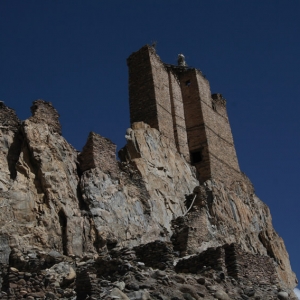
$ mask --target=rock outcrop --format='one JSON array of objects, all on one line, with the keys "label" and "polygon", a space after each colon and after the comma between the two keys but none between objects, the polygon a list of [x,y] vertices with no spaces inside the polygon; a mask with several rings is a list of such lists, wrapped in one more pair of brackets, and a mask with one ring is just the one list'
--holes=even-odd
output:
[{"label": "rock outcrop", "polygon": [[[78,152],[62,137],[58,114],[51,104],[42,100],[33,102],[32,117],[22,122],[17,117],[13,110],[0,103],[0,270],[0,294],[3,299],[76,299],[86,299],[88,295],[92,299],[200,299],[247,299],[253,295],[258,299],[275,299],[279,293],[291,295],[296,282],[283,241],[273,229],[268,207],[256,197],[251,183],[244,174],[229,184],[213,178],[200,184],[195,167],[190,165],[172,142],[157,130],[142,122],[134,123],[126,133],[127,145],[119,151],[120,162],[115,157],[116,145],[92,131],[82,152]],[[254,262],[266,262],[266,270],[245,269]],[[223,260],[223,265],[208,263],[213,259]]]}]

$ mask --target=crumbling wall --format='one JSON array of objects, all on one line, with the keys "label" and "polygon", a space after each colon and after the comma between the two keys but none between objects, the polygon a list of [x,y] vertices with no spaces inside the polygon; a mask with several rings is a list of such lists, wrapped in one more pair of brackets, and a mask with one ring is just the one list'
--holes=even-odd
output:
[{"label": "crumbling wall", "polygon": [[0,101],[0,123],[1,129],[6,129],[15,131],[21,123],[14,110],[8,107],[3,103],[5,102]]},{"label": "crumbling wall", "polygon": [[209,242],[213,239],[209,230],[209,226],[210,226],[206,210],[203,208],[191,211],[187,216],[179,217],[172,221],[172,226],[173,232],[172,241],[174,245],[174,249],[180,253],[180,256],[191,254],[197,252],[203,243]]},{"label": "crumbling wall", "polygon": [[[75,272],[69,263],[63,261],[67,258],[53,250],[48,253],[34,250],[22,252],[18,249],[15,248],[11,253],[9,261],[9,265],[4,264],[0,264],[0,272],[2,272],[0,279],[0,298],[3,299],[56,299],[66,297],[74,296],[73,287],[72,285],[75,279]],[[2,280],[2,289],[1,286],[1,278]]]},{"label": "crumbling wall", "polygon": [[80,164],[80,168],[82,172],[89,170],[96,167],[101,169],[104,173],[108,173],[115,178],[120,171],[117,163],[116,156],[116,145],[108,139],[101,136],[93,132],[90,132],[86,143],[83,149],[78,158]]},{"label": "crumbling wall", "polygon": [[37,123],[42,123],[47,124],[49,128],[53,133],[57,133],[61,135],[61,126],[59,120],[59,115],[55,108],[53,106],[51,102],[47,102],[43,100],[39,99],[35,101],[34,101],[32,106],[31,108],[32,116],[29,118],[30,122]]},{"label": "crumbling wall", "polygon": [[88,266],[89,267],[88,269],[86,265],[85,268],[78,268],[77,272],[76,285],[76,290],[75,288],[77,298],[75,299],[82,300],[87,299],[87,297],[95,297],[95,299],[99,296],[100,292],[100,285],[99,280],[97,277],[95,268]]},{"label": "crumbling wall", "polygon": [[151,243],[146,244],[138,246],[134,248],[137,258],[141,261],[147,266],[151,266],[153,268],[157,268],[163,270],[167,268],[172,268],[173,266],[173,247],[171,243],[163,242],[158,240]]},{"label": "crumbling wall", "polygon": [[200,273],[210,269],[217,271],[222,271],[224,274],[232,277],[238,279],[248,278],[253,283],[263,284],[267,285],[278,284],[278,279],[273,261],[270,257],[257,254],[253,254],[245,251],[238,245],[234,243],[229,245],[227,244],[214,248],[209,248],[201,253],[188,258],[179,260],[175,268],[176,272],[183,273]]},{"label": "crumbling wall", "polygon": [[199,273],[207,268],[211,268],[217,271],[221,271],[226,272],[225,259],[225,251],[223,247],[218,247],[214,248],[210,248],[197,255],[191,257],[186,259],[179,260],[175,267],[176,272],[181,273]]},{"label": "crumbling wall", "polygon": [[277,284],[278,280],[276,273],[275,263],[273,259],[267,256],[264,256],[243,251],[241,247],[237,244],[233,244],[222,246],[225,250],[225,259],[228,276],[229,275],[236,278],[249,278],[252,282],[257,283],[268,285]]}]

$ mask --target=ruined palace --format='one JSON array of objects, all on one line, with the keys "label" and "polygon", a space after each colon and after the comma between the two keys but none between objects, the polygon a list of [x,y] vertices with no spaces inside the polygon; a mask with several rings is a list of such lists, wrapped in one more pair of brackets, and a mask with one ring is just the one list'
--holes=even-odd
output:
[{"label": "ruined palace", "polygon": [[129,69],[129,90],[131,123],[142,121],[157,129],[164,135],[174,142],[179,152],[197,168],[202,182],[212,177],[224,178],[230,176],[236,176],[240,171],[234,145],[226,108],[226,101],[221,94],[211,94],[209,83],[201,71],[187,66],[182,55],[179,56],[178,66],[163,63],[153,47],[146,45],[129,57],[127,61]]},{"label": "ruined palace", "polygon": [[89,299],[158,300],[236,300],[247,299],[264,300],[287,299],[296,300],[293,290],[298,282],[291,266],[284,242],[274,229],[269,208],[256,195],[252,184],[245,174],[240,171],[226,110],[226,101],[221,94],[211,94],[208,81],[199,70],[187,66],[182,53],[178,58],[178,65],[165,64],[161,61],[154,48],[146,45],[128,57],[129,77],[129,94],[131,125],[126,131],[126,144],[119,152],[120,161],[116,159],[116,144],[94,132],[89,132],[85,146],[79,152],[63,138],[58,113],[52,103],[40,99],[33,102],[31,109],[32,116],[24,121],[19,120],[14,110],[0,101],[0,299],[9,300],[25,299],[29,300],[52,299],[85,300]]}]

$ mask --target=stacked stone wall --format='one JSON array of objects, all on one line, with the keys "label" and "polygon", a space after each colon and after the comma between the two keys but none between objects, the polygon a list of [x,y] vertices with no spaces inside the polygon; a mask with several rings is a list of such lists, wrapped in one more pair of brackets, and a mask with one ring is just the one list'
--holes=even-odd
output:
[{"label": "stacked stone wall", "polygon": [[189,212],[189,214],[183,217],[179,217],[172,221],[172,228],[174,233],[172,237],[172,241],[174,245],[174,249],[180,252],[180,256],[182,256],[195,253],[203,242],[209,242],[211,238],[210,234],[208,230],[209,224],[206,211],[203,207],[202,209],[195,209]]},{"label": "stacked stone wall", "polygon": [[144,262],[146,266],[150,266],[155,268],[162,269],[162,270],[168,267],[170,267],[169,268],[173,266],[173,247],[171,243],[167,243],[158,240],[153,242],[139,246],[134,248],[137,258],[143,262]]},{"label": "stacked stone wall", "polygon": [[228,275],[239,279],[242,278],[249,278],[252,282],[261,284],[270,285],[278,283],[278,278],[276,274],[276,271],[273,260],[269,257],[256,254],[249,253],[242,250],[240,246],[236,244],[233,244],[224,246],[225,252],[225,259],[227,271]]},{"label": "stacked stone wall", "polygon": [[8,290],[8,268],[9,270],[8,264],[6,264],[0,263],[0,298],[1,300],[1,295],[5,300],[5,296],[8,294],[6,293]]},{"label": "stacked stone wall", "polygon": [[41,271],[33,273],[29,272],[20,271],[15,268],[11,267],[7,269],[7,283],[2,286],[2,292],[0,292],[1,299],[10,299],[10,300],[27,298],[25,299],[54,299],[63,298],[64,294],[64,291],[58,287],[57,287],[55,278],[51,278],[51,276],[47,275],[45,271]]},{"label": "stacked stone wall", "polygon": [[96,271],[93,267],[88,268],[90,269],[84,268],[81,269],[83,270],[78,270],[77,274],[76,283],[76,295],[78,300],[83,300],[88,298],[93,299],[94,296],[96,300],[100,293],[100,288],[99,279],[97,278]]},{"label": "stacked stone wall", "polygon": [[221,271],[226,272],[225,261],[225,250],[221,246],[216,248],[210,248],[197,255],[191,257],[187,259],[183,259],[178,262],[175,268],[176,272],[181,273],[199,273],[207,269],[211,268],[217,271]]},{"label": "stacked stone wall", "polygon": [[233,243],[229,245],[228,244],[215,248],[209,248],[197,255],[192,256],[187,259],[181,259],[175,267],[176,272],[181,273],[200,273],[206,270],[212,269],[216,271],[223,271],[225,275],[238,279],[248,278],[253,283],[265,285],[278,284],[278,279],[273,261],[270,257],[257,254],[253,254],[245,251],[238,245]]},{"label": "stacked stone wall", "polygon": [[1,129],[7,129],[15,131],[19,128],[18,127],[20,124],[21,123],[14,110],[8,107],[3,103],[5,102],[0,101],[0,125]]},{"label": "stacked stone wall", "polygon": [[116,145],[108,139],[103,137],[98,134],[91,132],[89,135],[87,142],[83,149],[78,158],[80,164],[80,168],[82,172],[92,169],[97,167],[103,171],[103,172],[108,173],[115,178],[120,171],[117,163],[116,156]]},{"label": "stacked stone wall", "polygon": [[34,101],[32,106],[31,108],[32,116],[29,118],[30,122],[47,124],[49,128],[53,133],[57,133],[61,135],[61,126],[59,120],[59,115],[57,111],[53,106],[51,102],[47,102],[43,100],[39,99],[39,100]]}]

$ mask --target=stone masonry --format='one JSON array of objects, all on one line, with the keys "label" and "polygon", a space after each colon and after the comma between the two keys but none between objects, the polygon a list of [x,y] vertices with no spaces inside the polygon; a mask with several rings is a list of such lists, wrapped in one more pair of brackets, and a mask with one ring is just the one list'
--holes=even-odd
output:
[{"label": "stone masonry", "polygon": [[186,65],[176,66],[163,63],[155,52],[154,48],[146,45],[129,57],[127,61],[129,69],[129,88],[131,123],[142,121],[157,129],[175,143],[178,151],[198,169],[200,182],[203,182],[211,178],[216,178],[226,180],[230,178],[238,179],[240,172],[226,109],[226,102],[220,93],[211,95],[209,83],[203,74],[198,69],[187,67]]},{"label": "stone masonry", "polygon": [[55,108],[53,106],[51,102],[47,102],[43,100],[39,99],[35,101],[34,101],[32,106],[31,108],[32,116],[30,117],[30,121],[34,123],[45,123],[49,126],[48,127],[53,133],[57,133],[61,135],[61,126],[59,120],[59,115]]},{"label": "stone masonry", "polygon": [[187,273],[202,273],[213,268],[216,271],[223,272],[225,276],[230,276],[237,279],[247,278],[251,278],[252,282],[267,285],[277,284],[278,280],[276,275],[276,271],[273,260],[270,257],[257,254],[248,253],[241,249],[239,245],[233,243],[229,245],[228,244],[214,248],[210,248],[197,255],[192,256],[186,259],[183,259],[178,262],[175,268],[176,272]]},{"label": "stone masonry", "polygon": [[116,176],[119,171],[118,165],[116,159],[116,145],[112,143],[109,139],[103,137],[93,132],[90,132],[87,142],[83,149],[78,158],[80,165],[81,171],[83,172],[97,167],[101,169],[105,172],[109,172],[112,176]]},{"label": "stone masonry", "polygon": [[157,129],[175,143],[179,152],[189,160],[186,129],[182,97],[179,82],[177,77],[172,70],[165,68],[163,63],[155,52],[152,47],[145,46],[138,51],[130,56],[127,61],[129,68],[129,84],[130,106],[131,123],[142,121]]}]

